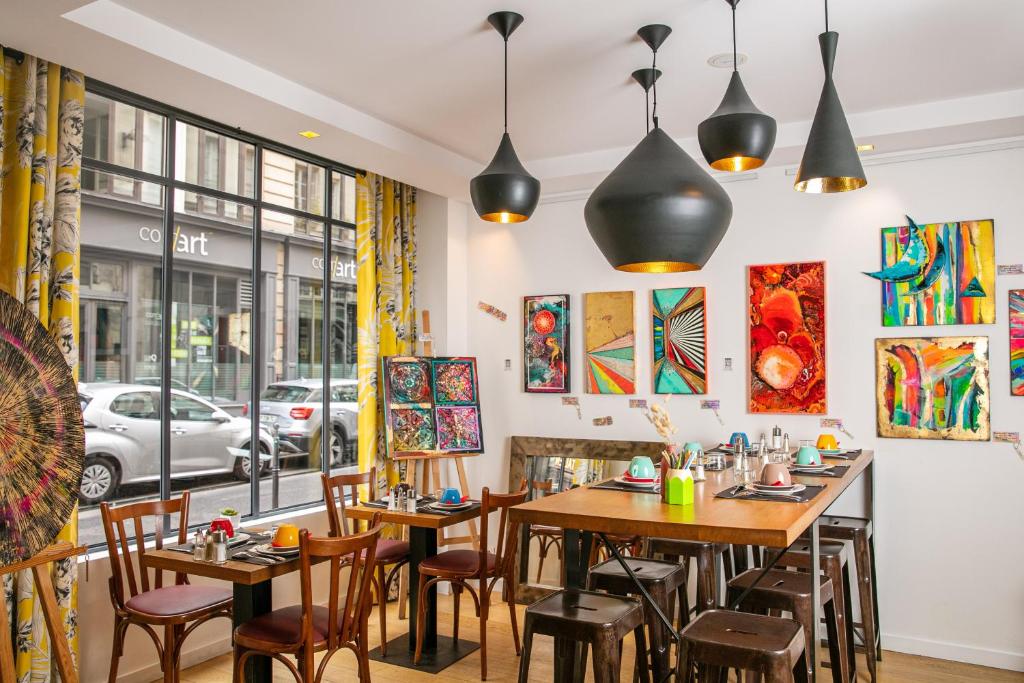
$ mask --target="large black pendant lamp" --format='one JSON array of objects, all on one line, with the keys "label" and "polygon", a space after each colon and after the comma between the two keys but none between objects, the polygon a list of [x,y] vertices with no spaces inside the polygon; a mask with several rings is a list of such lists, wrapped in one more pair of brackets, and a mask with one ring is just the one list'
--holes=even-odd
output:
[{"label": "large black pendant lamp", "polygon": [[825,80],[809,136],[794,186],[795,190],[811,193],[833,193],[855,190],[863,187],[868,183],[832,77],[839,33],[828,30],[828,0],[825,0],[825,32],[818,36],[825,74]]},{"label": "large black pendant lamp", "polygon": [[596,188],[586,203],[584,215],[589,232],[600,250],[615,269],[628,272],[658,273],[692,271],[702,268],[716,248],[727,230],[732,214],[732,204],[724,189],[658,126],[656,52],[672,29],[663,25],[649,25],[640,29],[637,34],[651,47],[654,57],[648,75],[634,75],[644,88],[654,87],[653,127],[644,138]]},{"label": "large black pendant lamp", "polygon": [[473,204],[477,213],[483,220],[502,223],[514,223],[529,220],[539,200],[540,182],[526,171],[517,156],[508,133],[508,38],[523,21],[522,15],[509,11],[501,11],[488,15],[488,21],[504,38],[504,133],[496,153],[488,166],[471,181],[470,190]]},{"label": "large black pendant lamp", "polygon": [[733,72],[726,92],[719,106],[709,117],[698,125],[698,138],[702,153],[710,166],[716,170],[735,172],[757,169],[766,162],[774,146],[777,128],[775,120],[758,109],[753,103],[745,89],[737,69],[736,28],[736,7],[740,0],[726,0],[732,10],[733,54]]}]

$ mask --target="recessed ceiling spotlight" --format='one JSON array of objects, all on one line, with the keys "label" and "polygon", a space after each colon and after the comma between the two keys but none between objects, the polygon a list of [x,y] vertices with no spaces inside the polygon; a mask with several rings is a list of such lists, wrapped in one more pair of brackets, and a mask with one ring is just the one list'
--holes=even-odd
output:
[{"label": "recessed ceiling spotlight", "polygon": [[299,135],[308,139],[314,139],[320,137],[320,133],[310,130],[299,131]]},{"label": "recessed ceiling spotlight", "polygon": [[[733,69],[734,65],[733,60],[733,54],[731,53],[722,53],[714,55],[708,58],[707,62],[711,67],[725,69]],[[745,64],[748,60],[748,55],[739,52],[736,56],[737,67]]]},{"label": "recessed ceiling spotlight", "polygon": [[870,143],[866,143],[864,144],[860,144],[856,145],[857,152],[869,152],[874,150],[875,148],[874,144]]}]

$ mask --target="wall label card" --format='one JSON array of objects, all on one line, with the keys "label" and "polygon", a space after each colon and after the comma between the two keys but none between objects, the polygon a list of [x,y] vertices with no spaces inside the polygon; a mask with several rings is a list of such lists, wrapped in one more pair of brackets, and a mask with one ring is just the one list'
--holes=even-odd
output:
[{"label": "wall label card", "polygon": [[633,409],[647,409],[647,401],[644,399],[629,399],[629,407]]},{"label": "wall label card", "polygon": [[494,306],[479,300],[477,308],[503,322],[507,320],[507,314],[501,310]]},{"label": "wall label card", "polygon": [[593,426],[609,426],[613,424],[613,418],[610,416],[603,417],[593,418]]},{"label": "wall label card", "polygon": [[997,274],[1001,276],[1010,275],[1019,275],[1024,274],[1024,264],[1002,264],[997,266]]}]

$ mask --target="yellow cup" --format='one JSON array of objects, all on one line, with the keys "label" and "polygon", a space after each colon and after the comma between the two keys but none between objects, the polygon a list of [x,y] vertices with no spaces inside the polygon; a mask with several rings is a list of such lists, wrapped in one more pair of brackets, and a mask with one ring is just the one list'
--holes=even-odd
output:
[{"label": "yellow cup", "polygon": [[822,434],[817,438],[816,447],[819,450],[838,450],[838,445],[836,439],[832,434]]},{"label": "yellow cup", "polygon": [[299,545],[299,532],[297,526],[290,524],[281,524],[278,527],[272,543],[272,547],[293,547]]}]

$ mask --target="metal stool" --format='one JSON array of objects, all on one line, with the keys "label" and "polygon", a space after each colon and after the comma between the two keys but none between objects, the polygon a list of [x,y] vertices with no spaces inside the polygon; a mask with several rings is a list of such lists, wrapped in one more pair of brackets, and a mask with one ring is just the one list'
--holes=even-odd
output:
[{"label": "metal stool", "polygon": [[[650,555],[659,554],[666,560],[677,561],[680,557],[687,566],[690,558],[694,559],[697,569],[697,581],[696,610],[698,614],[704,610],[714,608],[718,603],[715,567],[718,556],[721,556],[726,580],[731,579],[734,575],[730,546],[727,544],[659,538],[648,538],[648,551]],[[690,610],[688,600],[680,604],[680,625],[688,623]]]},{"label": "metal stool", "polygon": [[707,610],[698,615],[681,633],[682,668],[678,680],[690,683],[695,667],[701,667],[706,674],[700,679],[715,682],[723,679],[727,670],[733,668],[748,671],[764,677],[766,683],[788,683],[794,680],[800,683],[806,683],[808,673],[804,629],[795,620],[724,610]]}]

